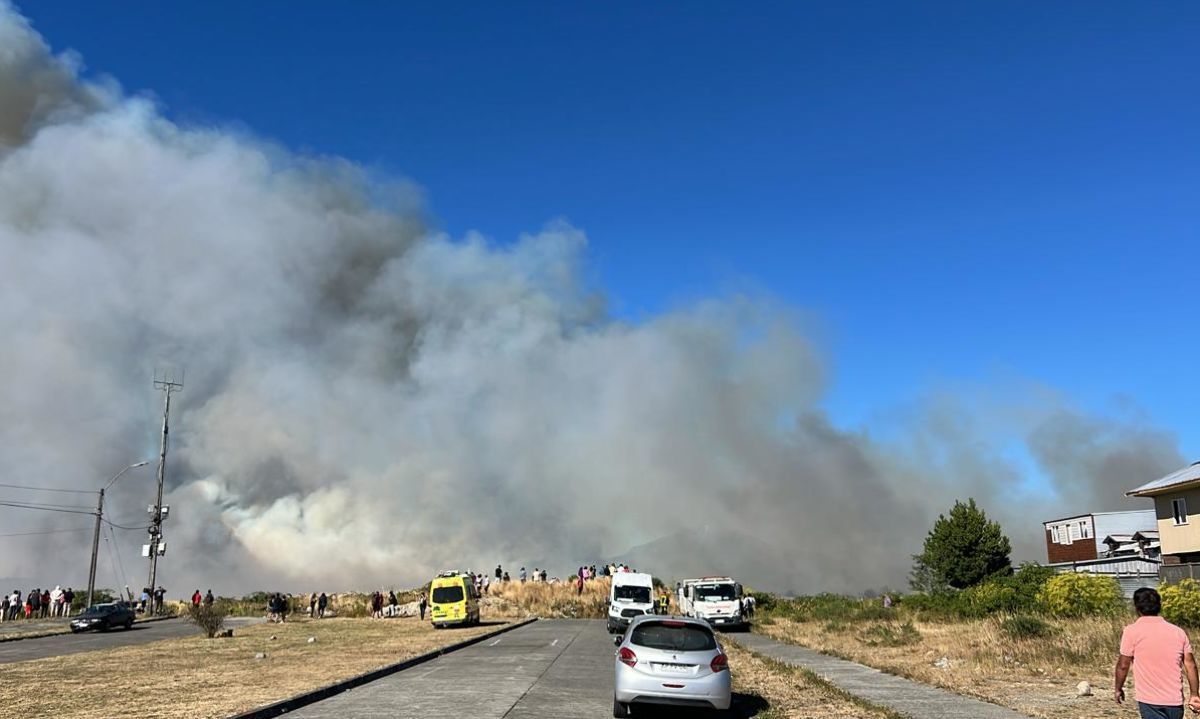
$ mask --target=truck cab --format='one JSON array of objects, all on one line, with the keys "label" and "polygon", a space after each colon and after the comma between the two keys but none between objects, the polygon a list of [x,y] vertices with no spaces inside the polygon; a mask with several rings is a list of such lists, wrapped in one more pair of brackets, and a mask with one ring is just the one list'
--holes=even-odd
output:
[{"label": "truck cab", "polygon": [[679,595],[681,612],[686,616],[706,621],[715,628],[744,629],[747,623],[743,611],[743,587],[730,577],[703,577],[686,580],[680,584]]},{"label": "truck cab", "polygon": [[613,575],[610,590],[607,622],[608,632],[613,633],[625,632],[634,617],[651,614],[655,614],[655,603],[653,581],[651,575],[642,573],[618,572]]}]

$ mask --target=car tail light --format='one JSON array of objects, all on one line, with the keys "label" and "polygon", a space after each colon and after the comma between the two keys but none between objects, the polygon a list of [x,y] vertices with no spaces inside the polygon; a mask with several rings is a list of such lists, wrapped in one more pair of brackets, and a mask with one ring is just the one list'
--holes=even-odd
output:
[{"label": "car tail light", "polygon": [[710,666],[712,671],[715,673],[728,670],[728,659],[726,655],[722,653],[713,658]]},{"label": "car tail light", "polygon": [[627,647],[622,647],[618,653],[618,660],[630,667],[634,667],[637,663],[637,658],[635,653]]}]

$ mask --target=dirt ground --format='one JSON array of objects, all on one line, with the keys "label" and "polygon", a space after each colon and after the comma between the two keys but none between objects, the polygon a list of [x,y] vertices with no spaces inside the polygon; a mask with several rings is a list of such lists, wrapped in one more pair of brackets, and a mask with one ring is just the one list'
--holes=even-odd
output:
[{"label": "dirt ground", "polygon": [[[263,705],[496,629],[501,622],[474,628],[438,630],[416,619],[328,619],[316,621],[302,619],[279,624],[267,624],[237,629],[233,638],[210,640],[200,636],[4,665],[0,669],[0,719],[48,716],[97,719],[125,716],[160,717],[166,719],[198,719],[202,717],[224,717]],[[265,659],[255,659],[256,653],[265,653]]]},{"label": "dirt ground", "polygon": [[[917,635],[905,634],[908,643],[898,646],[882,645],[869,630],[879,622],[855,626],[815,621],[805,622],[775,619],[756,627],[756,631],[780,640],[791,642],[1014,709],[1043,719],[1131,719],[1138,716],[1134,698],[1132,676],[1126,686],[1127,704],[1118,707],[1112,700],[1112,673],[1123,619],[1090,619],[1053,621],[1055,634],[1046,638],[1012,640],[999,631],[999,619],[946,623],[913,622]],[[1077,696],[1077,684],[1086,680],[1094,693],[1090,696]]]}]

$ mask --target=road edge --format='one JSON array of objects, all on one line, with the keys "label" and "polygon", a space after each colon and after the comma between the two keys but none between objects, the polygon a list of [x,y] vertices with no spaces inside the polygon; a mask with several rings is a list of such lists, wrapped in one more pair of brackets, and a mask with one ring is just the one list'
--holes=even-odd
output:
[{"label": "road edge", "polygon": [[[0,644],[25,640],[46,638],[65,635],[71,633],[68,627],[63,630],[45,632],[12,637],[4,637],[0,636]],[[181,618],[177,616],[161,616],[135,620],[135,624],[151,623],[171,619]]]},{"label": "road edge", "polygon": [[427,662],[449,653],[471,646],[485,640],[528,625],[538,620],[537,616],[503,626],[496,630],[382,667],[329,685],[242,713],[229,716],[228,719],[266,719],[279,716],[360,686]]}]

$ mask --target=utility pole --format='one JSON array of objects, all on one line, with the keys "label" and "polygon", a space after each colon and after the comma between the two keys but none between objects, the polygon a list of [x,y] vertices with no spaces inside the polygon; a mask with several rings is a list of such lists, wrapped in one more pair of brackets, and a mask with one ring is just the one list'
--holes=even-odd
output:
[{"label": "utility pole", "polygon": [[151,463],[147,460],[129,465],[112,477],[105,486],[100,489],[97,509],[95,514],[96,518],[89,572],[87,596],[87,607],[92,606],[95,586],[97,560],[105,492],[109,488],[122,476],[129,470],[144,466]]},{"label": "utility pole", "polygon": [[86,606],[91,607],[93,603],[93,596],[95,585],[97,558],[101,527],[104,497],[105,490],[103,487],[99,492],[99,498],[96,513],[95,526],[88,579],[87,598]]},{"label": "utility pole", "polygon": [[157,473],[157,492],[155,504],[151,509],[152,517],[149,529],[149,591],[152,598],[148,606],[153,606],[154,593],[157,586],[157,559],[163,547],[163,537],[162,526],[164,515],[162,502],[164,487],[169,434],[169,413],[172,393],[183,389],[183,376],[177,381],[172,373],[164,373],[162,377],[154,379],[154,386],[165,393],[165,399],[159,461]]}]

